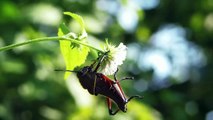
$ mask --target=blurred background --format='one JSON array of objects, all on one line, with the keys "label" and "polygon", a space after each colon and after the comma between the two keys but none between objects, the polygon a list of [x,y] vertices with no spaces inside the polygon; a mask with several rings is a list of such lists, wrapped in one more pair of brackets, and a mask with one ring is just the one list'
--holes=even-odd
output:
[{"label": "blurred background", "polygon": [[[92,45],[97,46],[98,42],[103,41],[107,37],[111,43],[118,45],[121,41],[128,46],[128,55],[118,74],[118,78],[125,76],[132,76],[136,79],[133,81],[123,81],[121,84],[127,96],[138,94],[144,96],[143,100],[136,99],[128,103],[128,109],[127,113],[120,112],[115,116],[109,116],[104,96],[93,96],[81,87],[74,73],[71,75],[68,80],[64,80],[64,72],[55,72],[54,69],[59,68],[64,69],[65,65],[59,47],[59,43],[55,41],[42,42],[15,48],[11,50],[0,52],[0,120],[213,120],[213,53],[213,0],[198,0],[194,1],[188,0],[97,0],[10,0],[0,0],[0,47],[15,43],[21,42],[30,39],[48,36],[57,36],[57,28],[64,18],[62,12],[69,11],[76,13],[82,16],[85,22],[87,31],[89,35],[88,41],[92,41]],[[74,22],[69,20],[67,23],[72,31],[76,31],[79,25]]]}]

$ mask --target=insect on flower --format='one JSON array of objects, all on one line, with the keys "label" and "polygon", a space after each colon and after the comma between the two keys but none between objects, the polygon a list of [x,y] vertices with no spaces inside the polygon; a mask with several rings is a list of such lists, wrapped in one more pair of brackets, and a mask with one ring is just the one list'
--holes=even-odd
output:
[{"label": "insect on flower", "polygon": [[116,46],[109,44],[106,40],[106,45],[104,49],[105,52],[108,52],[108,54],[102,62],[100,68],[101,73],[105,74],[106,75],[113,75],[116,71],[119,65],[123,64],[123,62],[126,58],[127,51],[127,47],[122,43],[120,43],[118,47],[114,47]]},{"label": "insect on flower", "polygon": [[[114,73],[114,80],[112,80],[103,74],[97,72],[99,68],[104,60],[105,57],[108,57],[108,52],[104,52],[106,53],[104,54],[98,58],[99,59],[92,64],[93,65],[83,67],[80,71],[61,70],[56,70],[59,71],[63,71],[76,72],[77,74],[77,76],[83,88],[88,90],[89,93],[93,95],[97,95],[99,94],[105,96],[107,100],[108,107],[109,113],[110,115],[114,115],[120,110],[124,112],[128,111],[127,110],[127,104],[131,99],[136,98],[142,98],[142,97],[138,95],[132,96],[130,98],[126,98],[126,97],[120,85],[120,81],[128,79],[134,79],[131,77],[127,77],[117,81],[116,74],[118,70]],[[112,100],[118,107],[119,108],[115,111],[112,110]],[[95,64],[97,64],[96,67],[95,66],[94,68]]]}]

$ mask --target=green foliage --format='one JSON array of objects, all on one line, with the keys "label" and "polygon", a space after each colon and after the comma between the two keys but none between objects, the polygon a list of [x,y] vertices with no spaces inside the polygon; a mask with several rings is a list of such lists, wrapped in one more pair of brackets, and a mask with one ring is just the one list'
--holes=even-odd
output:
[{"label": "green foliage", "polygon": [[[86,29],[89,36],[87,42],[95,46],[99,46],[100,41],[109,38],[110,42],[118,44],[122,42],[128,46],[128,57],[118,73],[118,78],[129,76],[135,77],[135,81],[125,81],[121,82],[122,87],[127,97],[136,94],[144,96],[144,99],[140,100],[136,99],[128,103],[128,109],[126,113],[120,112],[114,116],[109,116],[104,97],[100,96],[93,96],[81,87],[77,79],[74,79],[75,74],[70,75],[71,80],[62,81],[64,72],[55,72],[54,68],[64,68],[63,58],[61,55],[59,46],[57,42],[58,40],[41,42],[24,47],[24,49],[11,49],[7,51],[0,51],[0,92],[0,120],[84,120],[145,120],[149,119],[178,120],[211,120],[213,106],[212,102],[213,82],[213,61],[212,49],[213,41],[212,12],[213,4],[212,0],[207,0],[193,1],[179,0],[174,1],[168,0],[154,0],[160,2],[155,8],[142,10],[136,5],[137,13],[142,11],[144,15],[143,18],[138,15],[138,23],[134,31],[130,32],[123,29],[119,23],[118,17],[122,8],[133,10],[134,5],[132,5],[135,1],[129,0],[118,2],[108,1],[113,4],[106,4],[107,0],[103,1],[87,0],[51,1],[27,1],[1,0],[0,3],[0,45],[1,47],[24,41],[28,39],[39,38],[46,36],[53,36],[57,35],[57,31],[62,10],[73,11],[82,14],[86,25],[93,26]],[[204,52],[205,60],[204,67],[200,67],[200,63],[193,66],[188,65],[196,61],[194,60],[199,57],[199,53],[193,51],[195,56],[189,56],[191,60],[186,67],[178,66],[175,61],[168,52],[164,53],[169,56],[169,61],[173,63],[174,68],[180,67],[188,75],[187,79],[178,83],[175,77],[170,76],[162,80],[158,79],[159,76],[154,75],[155,72],[162,72],[153,68],[149,69],[139,63],[145,55],[143,51],[154,48],[150,43],[154,42],[153,38],[157,31],[162,27],[169,24],[177,25],[187,30],[185,38],[192,44],[197,46]],[[42,5],[54,7],[55,12],[48,9],[39,9],[39,13],[35,14],[34,17],[26,15],[31,14],[33,6],[39,6]],[[79,36],[85,36],[80,34],[69,34],[62,37],[76,40],[72,43],[70,48],[79,47],[76,43],[85,40],[78,40]],[[55,25],[45,24],[42,22],[36,22],[33,18],[38,18],[43,21],[53,21]],[[186,58],[182,56],[176,59],[180,63],[184,62]],[[67,24],[68,28],[77,29],[73,24]],[[128,16],[129,19],[121,19],[125,21],[135,19]],[[176,49],[169,49],[173,52],[182,48]],[[97,27],[102,30],[98,32],[92,32],[98,30]],[[88,54],[88,59],[94,59],[90,56]],[[67,32],[71,31],[64,26]],[[95,20],[89,20],[86,18],[92,18]],[[166,42],[167,46],[173,46]],[[45,19],[39,15],[46,16]],[[160,63],[164,70],[163,63]],[[176,71],[173,75],[179,74]],[[168,38],[163,34],[163,38]],[[186,55],[190,52],[186,50]],[[93,54],[97,55],[96,50]],[[175,35],[172,40],[176,39]],[[169,85],[165,88],[162,86]],[[169,80],[164,82],[165,79]]]},{"label": "green foliage", "polygon": [[82,38],[82,36],[85,37],[87,37],[87,34],[85,28],[84,21],[82,17],[80,15],[69,12],[64,12],[65,15],[68,15],[72,17],[80,24],[81,30],[79,38]]},{"label": "green foliage", "polygon": [[[60,40],[60,48],[65,61],[67,71],[68,70],[74,70],[75,67],[82,65],[85,61],[87,57],[89,50],[89,48],[81,45],[76,45],[76,44],[69,41]],[[69,29],[67,28],[65,24],[61,24],[58,31],[58,36],[71,35],[67,37],[71,37],[73,39],[79,40],[83,42],[86,42],[86,39],[84,39],[86,32],[84,26],[84,22],[81,16],[78,15],[73,13],[67,12],[63,13],[67,15],[68,15],[74,18],[80,24],[81,28],[81,33],[78,35],[77,35],[74,33],[70,33]],[[66,72],[65,74],[65,78],[66,80],[71,73],[70,72]]]}]

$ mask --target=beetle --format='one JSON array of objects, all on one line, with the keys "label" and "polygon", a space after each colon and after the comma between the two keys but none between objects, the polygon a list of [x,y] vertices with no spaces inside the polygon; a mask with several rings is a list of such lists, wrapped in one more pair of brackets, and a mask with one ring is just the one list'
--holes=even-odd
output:
[{"label": "beetle", "polygon": [[[107,55],[107,53],[104,54],[98,58],[98,62],[96,67],[94,68],[95,63],[96,65],[96,60],[92,65],[83,67],[80,71],[62,70],[55,70],[57,71],[61,71],[76,72],[80,83],[84,89],[87,89],[90,94],[95,95],[97,96],[98,94],[102,95],[106,97],[109,113],[110,115],[114,115],[120,110],[124,112],[128,111],[127,110],[127,104],[131,99],[136,98],[142,98],[141,96],[137,95],[132,96],[129,98],[126,97],[121,87],[120,82],[120,81],[130,79],[134,79],[131,77],[127,77],[120,80],[117,80],[116,75],[118,71],[118,69],[114,74],[114,80],[111,80],[110,78],[103,74],[97,72],[102,62]],[[112,101],[117,104],[118,108],[116,111],[113,111],[112,108]]]}]

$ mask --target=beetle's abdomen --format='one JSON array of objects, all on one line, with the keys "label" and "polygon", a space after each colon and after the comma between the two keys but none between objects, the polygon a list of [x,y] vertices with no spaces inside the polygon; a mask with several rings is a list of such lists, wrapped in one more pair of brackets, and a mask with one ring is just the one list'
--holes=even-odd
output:
[{"label": "beetle's abdomen", "polygon": [[97,82],[96,89],[96,93],[99,94],[103,95],[110,98],[111,99],[117,104],[119,108],[123,111],[125,110],[125,106],[127,102],[125,97],[122,91],[119,87],[118,84],[108,78],[104,77],[104,75],[99,73],[97,74],[98,78],[100,78]]}]

